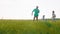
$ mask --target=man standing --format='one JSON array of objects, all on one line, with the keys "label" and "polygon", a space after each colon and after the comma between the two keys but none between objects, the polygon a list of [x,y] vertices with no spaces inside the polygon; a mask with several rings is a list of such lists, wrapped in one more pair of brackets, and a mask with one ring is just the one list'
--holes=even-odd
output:
[{"label": "man standing", "polygon": [[32,11],[32,15],[34,11],[34,15],[33,22],[35,19],[35,17],[38,22],[39,10],[37,5],[36,8]]}]

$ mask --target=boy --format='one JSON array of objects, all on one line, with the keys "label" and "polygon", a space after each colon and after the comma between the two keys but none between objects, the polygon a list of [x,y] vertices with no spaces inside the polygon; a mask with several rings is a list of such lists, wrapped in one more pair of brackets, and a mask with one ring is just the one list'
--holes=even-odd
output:
[{"label": "boy", "polygon": [[35,17],[38,22],[38,15],[39,17],[38,13],[39,15],[39,10],[37,5],[36,8],[32,11],[32,15],[34,11],[34,15],[33,22],[35,19]]},{"label": "boy", "polygon": [[45,20],[45,15],[43,15],[43,20]]},{"label": "boy", "polygon": [[52,11],[52,20],[54,21],[56,16],[54,11]]}]

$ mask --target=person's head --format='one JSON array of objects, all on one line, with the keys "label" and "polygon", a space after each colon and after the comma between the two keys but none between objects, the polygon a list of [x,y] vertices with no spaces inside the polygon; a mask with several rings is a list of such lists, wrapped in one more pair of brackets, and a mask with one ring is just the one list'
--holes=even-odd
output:
[{"label": "person's head", "polygon": [[54,11],[51,12],[54,13]]},{"label": "person's head", "polygon": [[43,16],[45,16],[44,14]]},{"label": "person's head", "polygon": [[38,6],[35,7],[38,9]]}]

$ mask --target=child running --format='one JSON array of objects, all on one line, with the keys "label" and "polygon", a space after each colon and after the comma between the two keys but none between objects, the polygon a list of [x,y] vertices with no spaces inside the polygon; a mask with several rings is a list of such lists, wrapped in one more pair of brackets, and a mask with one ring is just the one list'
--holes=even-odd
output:
[{"label": "child running", "polygon": [[39,10],[37,5],[36,8],[32,11],[32,15],[34,11],[34,15],[33,22],[35,19],[35,17],[38,22]]}]

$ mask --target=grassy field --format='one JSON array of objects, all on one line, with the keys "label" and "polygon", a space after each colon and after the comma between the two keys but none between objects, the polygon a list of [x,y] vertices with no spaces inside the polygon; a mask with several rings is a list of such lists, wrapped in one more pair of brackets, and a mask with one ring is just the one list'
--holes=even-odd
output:
[{"label": "grassy field", "polygon": [[45,21],[41,20],[37,21],[39,22],[35,21],[34,22],[31,20],[0,20],[0,34],[60,34],[60,20],[56,20],[55,22],[50,20],[43,20]]}]

